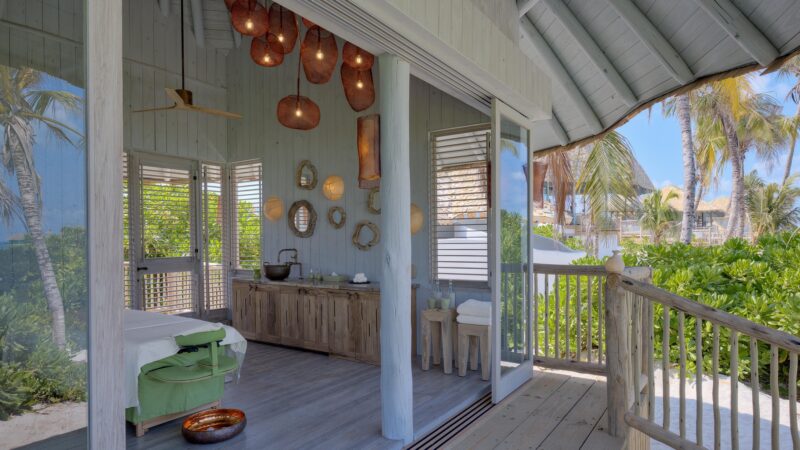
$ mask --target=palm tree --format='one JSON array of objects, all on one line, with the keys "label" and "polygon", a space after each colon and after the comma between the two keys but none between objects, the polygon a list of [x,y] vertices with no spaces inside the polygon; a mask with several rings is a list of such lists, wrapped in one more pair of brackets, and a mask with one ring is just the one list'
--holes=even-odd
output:
[{"label": "palm tree", "polygon": [[610,131],[590,146],[578,148],[569,152],[544,157],[548,165],[549,177],[554,189],[556,219],[558,223],[563,225],[566,203],[569,196],[582,195],[585,212],[585,230],[587,234],[586,249],[597,256],[598,246],[598,234],[603,225],[611,220],[612,213],[629,209],[631,205],[638,204],[634,185],[633,153],[627,138],[615,131]]},{"label": "palm tree", "polygon": [[784,174],[782,181],[783,185],[790,178],[795,147],[797,141],[798,129],[800,126],[800,57],[794,57],[788,61],[780,68],[778,72],[780,76],[794,78],[794,84],[787,95],[787,99],[791,98],[797,106],[794,118],[792,118],[787,131],[789,133],[790,141],[788,148],[788,153],[785,165]]},{"label": "palm tree", "polygon": [[693,227],[695,223],[696,187],[697,183],[695,153],[692,131],[691,107],[689,94],[681,94],[664,102],[664,114],[668,116],[676,115],[681,131],[684,188],[683,212],[680,235],[680,241],[686,244],[691,244]]},{"label": "palm tree", "polygon": [[642,202],[642,212],[640,218],[640,224],[643,229],[651,232],[653,236],[653,243],[658,244],[672,225],[673,222],[677,220],[678,212],[667,203],[673,199],[679,197],[675,191],[671,191],[665,196],[659,191],[655,191],[644,198]]},{"label": "palm tree", "polygon": [[797,176],[790,176],[783,184],[773,183],[765,183],[754,170],[745,179],[746,193],[746,203],[751,225],[751,236],[754,242],[764,233],[774,233],[783,229],[796,227],[800,217],[800,209],[795,205],[800,195],[800,188],[792,187]]},{"label": "palm tree", "polygon": [[731,204],[725,238],[743,236],[746,218],[744,182],[744,163],[747,152],[754,149],[759,157],[770,162],[774,161],[786,140],[786,136],[779,105],[773,98],[766,94],[754,92],[748,77],[744,76],[713,82],[697,91],[693,97],[693,109],[696,116],[698,157],[705,172],[700,178],[706,182],[711,179],[717,179],[723,168],[730,163],[732,177]]},{"label": "palm tree", "polygon": [[[12,201],[19,204],[27,230],[31,238],[43,283],[45,297],[51,316],[53,341],[60,349],[66,346],[64,310],[63,302],[45,239],[42,223],[42,204],[40,180],[34,164],[34,148],[36,141],[34,125],[42,125],[56,138],[73,144],[68,135],[81,136],[78,132],[67,125],[48,116],[56,105],[72,110],[80,109],[80,98],[68,92],[43,89],[39,72],[29,68],[14,69],[0,65],[0,128],[3,132],[3,144],[0,153],[3,165],[9,173],[16,177],[19,196]],[[0,197],[6,198],[11,191],[0,179]],[[6,218],[12,210],[7,207]],[[7,199],[1,204],[10,205]]]}]

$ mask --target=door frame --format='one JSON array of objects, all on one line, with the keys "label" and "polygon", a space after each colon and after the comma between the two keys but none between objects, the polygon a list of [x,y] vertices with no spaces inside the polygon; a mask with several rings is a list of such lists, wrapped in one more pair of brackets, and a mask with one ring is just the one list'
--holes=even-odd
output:
[{"label": "door frame", "polygon": [[501,128],[501,119],[504,117],[516,123],[527,130],[527,158],[528,162],[527,177],[527,221],[529,228],[532,223],[532,209],[531,205],[533,180],[530,121],[525,117],[495,97],[492,101],[491,134],[491,149],[490,154],[491,168],[490,249],[490,283],[493,315],[491,322],[492,396],[493,403],[498,403],[531,378],[533,373],[532,332],[532,319],[531,296],[533,257],[531,237],[527,237],[527,264],[525,264],[526,287],[523,297],[526,317],[526,347],[527,359],[504,376],[501,376],[501,342],[500,335],[501,303],[500,299],[501,287],[501,264],[499,252],[501,247],[500,216],[499,200],[501,195],[500,182],[500,163],[499,158],[502,140],[498,138]]}]

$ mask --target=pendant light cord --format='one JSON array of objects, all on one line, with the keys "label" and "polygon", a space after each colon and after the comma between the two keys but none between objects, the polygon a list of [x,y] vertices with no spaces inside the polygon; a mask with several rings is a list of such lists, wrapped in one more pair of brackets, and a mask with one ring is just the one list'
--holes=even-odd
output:
[{"label": "pendant light cord", "polygon": [[180,15],[181,27],[181,89],[185,90],[185,53],[184,44],[184,4],[183,0],[180,0],[180,5],[181,11]]}]

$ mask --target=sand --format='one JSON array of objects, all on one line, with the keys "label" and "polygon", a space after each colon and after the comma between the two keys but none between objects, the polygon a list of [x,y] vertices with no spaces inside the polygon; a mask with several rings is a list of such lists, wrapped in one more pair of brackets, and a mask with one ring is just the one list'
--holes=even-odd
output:
[{"label": "sand", "polygon": [[13,416],[7,421],[0,421],[0,450],[5,450],[14,448],[39,441],[85,427],[87,426],[88,416],[88,409],[86,403],[68,402],[44,406],[38,405],[31,411],[19,416]]}]

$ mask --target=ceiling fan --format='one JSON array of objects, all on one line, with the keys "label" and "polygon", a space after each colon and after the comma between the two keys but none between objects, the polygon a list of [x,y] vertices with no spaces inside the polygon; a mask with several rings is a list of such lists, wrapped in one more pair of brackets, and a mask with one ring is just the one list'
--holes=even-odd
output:
[{"label": "ceiling fan", "polygon": [[185,88],[185,67],[184,44],[184,19],[183,0],[180,1],[181,13],[181,89],[165,88],[165,92],[170,99],[175,103],[171,106],[139,110],[132,111],[135,113],[172,110],[178,110],[193,111],[235,119],[242,119],[240,114],[194,105],[192,92]]}]

